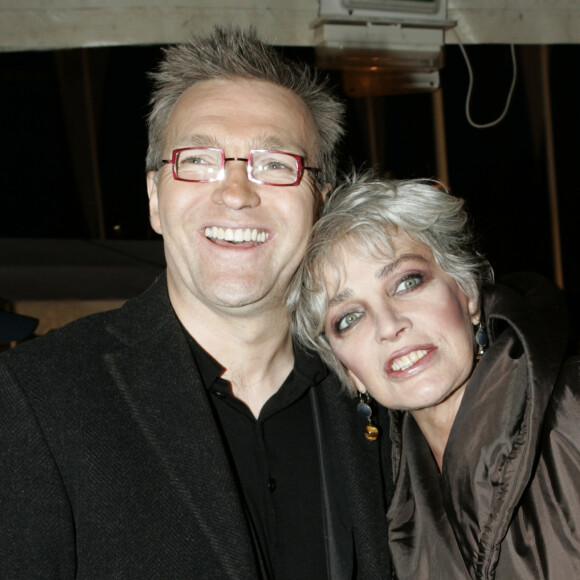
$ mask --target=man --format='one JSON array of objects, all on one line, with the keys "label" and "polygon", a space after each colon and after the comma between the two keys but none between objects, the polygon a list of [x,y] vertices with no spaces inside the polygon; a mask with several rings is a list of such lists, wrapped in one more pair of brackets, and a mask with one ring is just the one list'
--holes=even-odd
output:
[{"label": "man", "polygon": [[287,62],[250,32],[219,28],[210,35],[169,49],[156,74],[150,119],[147,184],[152,228],[163,236],[168,270],[148,291],[116,311],[84,319],[7,354],[0,365],[0,433],[4,447],[0,453],[0,576],[8,578],[390,578],[385,521],[381,443],[366,441],[353,404],[317,359],[293,348],[284,303],[285,292],[299,264],[318,207],[335,176],[334,150],[341,133],[341,108],[309,69]]}]

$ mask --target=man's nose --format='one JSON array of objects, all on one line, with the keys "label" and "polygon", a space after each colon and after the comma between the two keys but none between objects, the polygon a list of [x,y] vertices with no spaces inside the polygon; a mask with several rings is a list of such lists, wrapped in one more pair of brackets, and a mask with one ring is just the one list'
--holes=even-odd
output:
[{"label": "man's nose", "polygon": [[243,159],[231,159],[227,161],[224,171],[225,172],[223,181],[215,182],[215,188],[212,195],[212,199],[216,203],[224,205],[230,208],[239,210],[245,208],[249,208],[256,207],[261,201],[256,189],[256,185],[249,180],[247,173],[247,160]]}]

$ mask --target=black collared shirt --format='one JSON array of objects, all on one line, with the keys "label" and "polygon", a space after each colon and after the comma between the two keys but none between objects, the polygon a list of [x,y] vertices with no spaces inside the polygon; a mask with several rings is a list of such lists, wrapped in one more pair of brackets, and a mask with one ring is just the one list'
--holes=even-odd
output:
[{"label": "black collared shirt", "polygon": [[319,358],[310,356],[296,347],[294,368],[277,393],[268,400],[256,419],[244,403],[232,395],[229,381],[220,378],[225,369],[196,343],[188,333],[189,344],[203,383],[207,389],[235,469],[253,534],[256,552],[268,574],[277,580],[305,578],[327,578],[326,553],[323,535],[320,468],[309,389],[323,380],[327,372]]}]

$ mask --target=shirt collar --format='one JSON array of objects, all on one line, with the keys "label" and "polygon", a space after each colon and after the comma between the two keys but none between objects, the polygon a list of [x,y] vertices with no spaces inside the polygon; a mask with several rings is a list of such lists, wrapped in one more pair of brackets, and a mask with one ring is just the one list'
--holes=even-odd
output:
[{"label": "shirt collar", "polygon": [[[295,358],[293,370],[289,377],[298,376],[302,382],[310,385],[320,383],[325,379],[329,372],[321,360],[319,356],[312,352],[307,352],[294,342],[294,350]],[[203,383],[206,389],[210,389],[222,375],[226,369],[206,351],[205,351],[184,327],[183,330],[186,336],[196,365]],[[287,378],[284,384],[289,383]]]}]

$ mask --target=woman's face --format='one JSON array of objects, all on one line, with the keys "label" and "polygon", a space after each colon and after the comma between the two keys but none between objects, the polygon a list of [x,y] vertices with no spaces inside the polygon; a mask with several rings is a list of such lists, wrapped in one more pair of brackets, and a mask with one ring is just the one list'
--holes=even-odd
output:
[{"label": "woman's face", "polygon": [[461,291],[454,280],[437,265],[431,250],[403,235],[392,237],[393,253],[387,260],[365,260],[343,247],[343,254],[346,279],[336,282],[330,267],[325,272],[330,301],[325,323],[325,331],[333,351],[354,378],[359,390],[366,390],[380,403],[389,408],[413,411],[433,407],[447,400],[454,394],[461,394],[472,370],[474,358],[473,325],[479,321],[479,306]]}]

